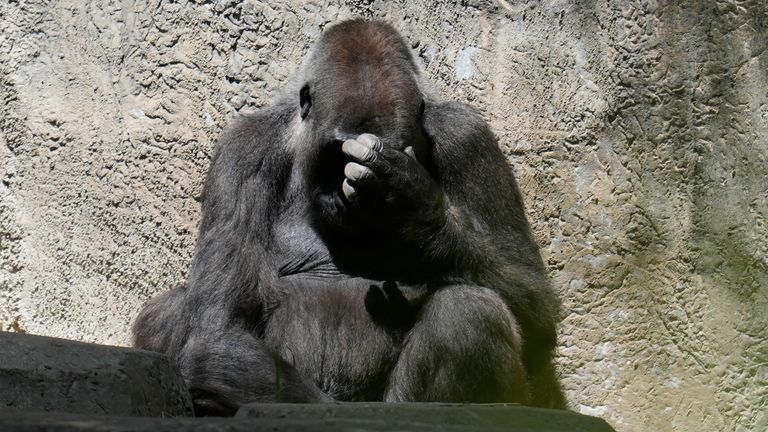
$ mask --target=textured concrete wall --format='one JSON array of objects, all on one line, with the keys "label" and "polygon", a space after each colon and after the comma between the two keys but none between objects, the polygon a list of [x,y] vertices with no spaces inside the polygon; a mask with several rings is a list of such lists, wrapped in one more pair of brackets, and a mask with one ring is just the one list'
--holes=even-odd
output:
[{"label": "textured concrete wall", "polygon": [[199,214],[198,198],[216,135],[233,116],[270,103],[324,25],[355,15],[388,19],[405,34],[439,93],[475,105],[489,119],[519,179],[535,232],[565,306],[558,363],[573,409],[605,418],[619,430],[743,431],[768,429],[768,53],[768,5],[762,1],[458,1],[406,2],[398,1],[298,2],[127,0],[4,1],[0,6],[0,129],[0,327],[7,329],[106,343],[127,344],[130,322],[146,299],[183,280],[192,254]]}]

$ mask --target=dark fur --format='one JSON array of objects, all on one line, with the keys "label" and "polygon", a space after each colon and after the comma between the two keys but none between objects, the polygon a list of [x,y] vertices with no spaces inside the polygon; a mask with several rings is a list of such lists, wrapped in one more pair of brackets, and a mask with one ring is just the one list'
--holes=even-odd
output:
[{"label": "dark fur", "polygon": [[[523,203],[514,178],[488,126],[476,112],[464,104],[438,101],[423,89],[408,48],[396,31],[386,24],[354,20],[328,28],[303,66],[298,87],[270,107],[239,121],[221,137],[206,183],[199,237],[187,284],[153,299],[140,314],[134,326],[135,346],[168,354],[176,361],[192,392],[198,414],[232,414],[243,402],[354,400],[507,402],[560,407],[564,402],[551,364],[558,304],[525,217]],[[396,160],[379,172],[388,179],[380,199],[353,205],[339,195],[345,161],[339,142],[365,132],[377,135]],[[418,161],[400,157],[407,146],[413,146]]]}]

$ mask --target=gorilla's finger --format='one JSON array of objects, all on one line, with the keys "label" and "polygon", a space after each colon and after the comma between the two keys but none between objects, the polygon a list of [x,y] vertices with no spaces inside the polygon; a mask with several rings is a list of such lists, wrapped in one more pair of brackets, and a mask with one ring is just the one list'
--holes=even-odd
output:
[{"label": "gorilla's finger", "polygon": [[382,287],[383,290],[391,304],[396,305],[400,307],[407,306],[408,303],[399,287],[396,282],[392,281],[385,281]]},{"label": "gorilla's finger", "polygon": [[350,185],[349,180],[350,179],[344,179],[343,183],[342,184],[342,190],[346,198],[351,202],[353,202],[357,200],[358,194],[357,196],[357,191]]},{"label": "gorilla's finger", "polygon": [[414,151],[413,146],[409,146],[404,149],[404,153],[405,153],[409,156],[414,160],[417,161],[416,156]]},{"label": "gorilla's finger", "polygon": [[357,141],[369,148],[377,152],[383,150],[383,145],[380,139],[376,136],[372,134],[366,133],[357,137]]},{"label": "gorilla's finger", "polygon": [[357,140],[346,140],[342,145],[342,151],[349,156],[358,161],[365,163],[369,163],[374,161],[376,157],[376,152],[371,148],[363,144]]},{"label": "gorilla's finger", "polygon": [[374,176],[373,171],[369,168],[354,162],[350,162],[345,165],[344,170],[345,177],[350,180],[357,182],[365,182],[371,180]]}]

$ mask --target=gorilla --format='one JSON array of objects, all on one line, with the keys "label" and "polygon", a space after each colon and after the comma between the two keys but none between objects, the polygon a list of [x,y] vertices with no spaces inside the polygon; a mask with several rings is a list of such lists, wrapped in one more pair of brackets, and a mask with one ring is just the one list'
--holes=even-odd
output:
[{"label": "gorilla", "polygon": [[387,23],[354,19],[327,28],[302,64],[297,79],[273,105],[239,120],[220,137],[204,187],[199,235],[187,282],[151,300],[134,322],[134,346],[167,354],[178,366],[190,390],[197,415],[230,415],[247,402],[402,401],[506,402],[548,407],[564,407],[565,402],[552,364],[559,304],[530,230],[516,181],[485,120],[466,104],[439,100],[428,88],[403,38]]}]

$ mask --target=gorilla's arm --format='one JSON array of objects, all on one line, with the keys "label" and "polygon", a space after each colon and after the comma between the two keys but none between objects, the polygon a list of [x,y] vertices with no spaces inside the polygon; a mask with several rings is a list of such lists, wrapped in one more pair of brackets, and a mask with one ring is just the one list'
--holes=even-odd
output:
[{"label": "gorilla's arm", "polygon": [[290,122],[295,110],[287,102],[260,110],[255,114],[241,118],[224,132],[219,139],[204,188],[200,237],[205,237],[213,230],[225,228],[234,235],[253,233],[261,240],[265,240],[269,226],[261,224],[274,213],[273,200],[285,190],[292,160],[284,145]]},{"label": "gorilla's arm", "polygon": [[529,339],[543,342],[541,349],[527,349],[525,355],[546,358],[555,341],[555,322],[558,304],[548,284],[543,264],[527,223],[521,196],[512,173],[487,124],[474,110],[463,104],[448,102],[427,104],[423,117],[424,131],[432,146],[431,159],[418,161],[406,142],[404,151],[383,143],[375,136],[367,134],[345,141],[341,150],[354,161],[346,165],[343,192],[352,205],[365,214],[364,219],[371,221],[371,235],[379,234],[382,243],[391,250],[390,260],[399,259],[413,273],[427,278],[435,274],[441,283],[477,284],[497,290],[506,300]]},{"label": "gorilla's arm", "polygon": [[195,314],[214,332],[221,331],[239,317],[238,310],[247,310],[247,320],[240,324],[253,327],[259,322],[269,280],[274,274],[268,242],[271,212],[274,212],[274,202],[280,199],[281,168],[287,163],[280,146],[287,111],[278,106],[241,119],[223,133],[219,140],[204,187],[202,206],[202,218],[193,260],[188,279],[187,299]]},{"label": "gorilla's arm", "polygon": [[471,108],[463,104],[448,102],[429,107],[425,110],[424,125],[426,133],[433,142],[433,173],[445,196],[445,222],[434,238],[425,240],[428,257],[436,262],[451,260],[451,267],[463,273],[455,276],[485,277],[490,265],[516,265],[526,267],[528,271],[543,272],[543,265],[524,213],[522,198],[509,166],[486,122]]},{"label": "gorilla's arm", "polygon": [[138,317],[134,326],[135,347],[163,352],[176,359],[190,338],[191,329],[201,325],[212,334],[230,327],[233,312],[242,309],[249,309],[250,317],[247,324],[257,322],[263,301],[258,282],[260,275],[269,274],[269,266],[254,265],[268,255],[261,238],[265,236],[264,221],[270,189],[259,186],[259,182],[270,182],[269,173],[264,173],[261,166],[268,166],[267,160],[275,159],[277,144],[283,137],[274,135],[279,129],[283,117],[280,110],[267,109],[254,116],[242,119],[223,133],[218,142],[204,188],[201,223],[194,257],[187,283],[153,299]]},{"label": "gorilla's arm", "polygon": [[[202,220],[194,258],[186,291],[183,317],[195,325],[185,325],[189,332],[182,346],[173,347],[176,352],[169,353],[177,362],[192,392],[198,414],[232,414],[240,404],[251,401],[291,401],[312,402],[322,400],[326,397],[313,385],[305,381],[293,368],[268,350],[259,337],[266,309],[275,299],[272,291],[277,274],[271,242],[271,230],[285,194],[292,161],[283,144],[291,113],[287,106],[278,105],[241,120],[223,134],[219,141],[205,185],[202,207]],[[176,327],[164,322],[165,329]]]},{"label": "gorilla's arm", "polygon": [[438,233],[424,244],[428,257],[438,263],[450,260],[448,267],[455,272],[452,276],[461,281],[477,283],[497,290],[505,299],[522,328],[527,341],[538,341],[536,346],[526,343],[524,357],[529,369],[545,363],[555,345],[555,328],[559,304],[549,284],[545,269],[525,216],[522,198],[513,175],[487,123],[468,105],[452,102],[428,105],[424,115],[424,129],[434,145],[433,152],[434,173],[446,197],[446,222]]}]

